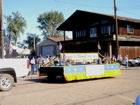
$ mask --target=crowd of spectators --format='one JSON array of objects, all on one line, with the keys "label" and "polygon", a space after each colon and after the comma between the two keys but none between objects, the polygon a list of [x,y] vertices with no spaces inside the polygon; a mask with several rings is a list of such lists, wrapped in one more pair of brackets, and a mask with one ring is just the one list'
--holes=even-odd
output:
[{"label": "crowd of spectators", "polygon": [[[64,65],[68,66],[71,65],[84,64],[94,64],[92,63],[101,64],[105,64],[112,63],[116,62],[120,64],[121,67],[122,64],[122,60],[123,60],[121,56],[122,55],[118,55],[117,59],[114,55],[111,59],[109,56],[105,57],[102,59],[101,58],[97,60],[94,61],[94,60],[91,62],[87,62],[85,63],[84,61],[81,63],[73,61],[75,60],[71,60],[69,59],[65,60],[65,57],[59,56],[61,55],[57,55],[55,56],[48,56],[44,57],[40,56],[34,57],[35,56],[29,57],[29,59],[31,67],[31,74],[35,74],[39,72],[39,69],[41,65],[46,66],[60,66]],[[127,56],[124,58],[127,62],[128,60],[125,59],[129,58]],[[126,67],[128,67],[128,64],[126,64]]]},{"label": "crowd of spectators", "polygon": [[55,56],[50,56],[44,57],[40,56],[34,57],[29,57],[31,68],[31,74],[35,74],[38,73],[39,69],[41,65],[48,66],[58,65],[58,60],[59,62],[58,58],[59,59],[57,55]]}]

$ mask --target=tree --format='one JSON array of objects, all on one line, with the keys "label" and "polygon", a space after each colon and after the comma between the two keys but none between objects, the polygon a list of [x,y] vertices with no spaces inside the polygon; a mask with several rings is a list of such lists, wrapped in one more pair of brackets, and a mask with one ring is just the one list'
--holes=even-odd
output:
[{"label": "tree", "polygon": [[24,40],[23,43],[26,44],[27,44],[27,45],[30,50],[34,50],[34,37],[35,39],[35,45],[42,40],[38,37],[40,36],[35,34],[29,33],[27,33],[27,40]]},{"label": "tree", "polygon": [[48,12],[44,12],[42,15],[41,13],[37,19],[37,22],[41,24],[37,27],[41,30],[42,30],[42,34],[44,37],[42,38],[50,37],[54,37],[58,38],[63,37],[61,33],[62,32],[55,29],[64,21],[64,17],[62,13],[57,11],[52,11]]},{"label": "tree", "polygon": [[7,24],[7,31],[8,35],[11,35],[12,37],[13,42],[14,40],[14,44],[18,43],[17,42],[17,39],[20,38],[20,34],[23,33],[23,35],[25,30],[24,29],[26,26],[26,21],[21,15],[19,12],[12,12],[13,18],[11,15],[7,16],[5,16],[5,17]]}]

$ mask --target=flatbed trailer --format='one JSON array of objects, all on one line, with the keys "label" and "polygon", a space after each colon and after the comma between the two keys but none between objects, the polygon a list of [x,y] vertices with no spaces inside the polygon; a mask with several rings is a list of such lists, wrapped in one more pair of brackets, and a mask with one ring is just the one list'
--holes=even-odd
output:
[{"label": "flatbed trailer", "polygon": [[[66,81],[83,80],[87,79],[102,78],[109,77],[113,77],[121,75],[120,65],[119,63],[103,64],[87,64],[83,63],[85,64],[72,65],[68,66],[44,66],[42,65],[39,70],[39,76],[47,76],[49,80],[50,79],[54,79],[58,76],[59,76],[63,77]],[[78,60],[81,61],[89,60],[89,62],[92,58],[92,60],[95,59],[97,60],[98,58],[98,54],[96,53],[65,53],[65,58],[65,59],[69,59],[70,58],[75,60],[78,61]],[[63,58],[64,54],[60,54],[62,55],[61,58],[62,56]]]},{"label": "flatbed trailer", "polygon": [[100,78],[109,77],[113,77],[121,75],[120,65],[118,64],[112,64],[100,65],[92,64],[94,65],[90,64],[92,65],[80,65],[70,66],[66,66],[50,67],[46,67],[44,66],[40,67],[39,74],[39,76],[48,76],[49,79],[54,79],[58,76],[64,77],[65,80],[68,81],[80,80],[89,79]]}]

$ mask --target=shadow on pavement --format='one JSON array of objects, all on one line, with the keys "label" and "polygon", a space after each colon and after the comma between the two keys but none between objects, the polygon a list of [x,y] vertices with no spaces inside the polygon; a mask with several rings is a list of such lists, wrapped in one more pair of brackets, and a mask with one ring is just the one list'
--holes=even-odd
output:
[{"label": "shadow on pavement", "polygon": [[57,77],[56,79],[52,80],[47,79],[47,77],[40,77],[36,75],[34,76],[35,75],[31,76],[33,75],[26,77],[27,78],[23,80],[25,81],[29,81],[39,83],[46,83],[55,84],[59,84],[72,83],[82,82],[91,81],[98,80],[109,79],[113,79],[116,77],[108,77],[100,78],[88,79],[80,80],[76,80],[68,82],[63,78],[61,77]]},{"label": "shadow on pavement", "polygon": [[23,81],[28,81],[40,83],[49,83],[58,84],[63,83],[61,84],[66,83],[68,83],[62,78],[58,77],[54,80],[48,80],[47,77],[40,77],[36,75],[37,76],[32,76],[32,75],[28,77],[26,77],[28,78]]}]

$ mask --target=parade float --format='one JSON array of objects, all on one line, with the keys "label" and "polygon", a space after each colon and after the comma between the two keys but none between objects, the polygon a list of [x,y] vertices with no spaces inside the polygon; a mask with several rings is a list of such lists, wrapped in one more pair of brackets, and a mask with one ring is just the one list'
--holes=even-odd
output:
[{"label": "parade float", "polygon": [[60,61],[54,60],[53,64],[49,65],[42,65],[39,70],[39,76],[47,76],[49,80],[50,79],[54,79],[58,76],[59,76],[63,77],[66,81],[83,80],[88,79],[101,78],[108,77],[112,77],[121,75],[121,72],[119,63],[111,62],[110,60],[106,59],[105,59],[103,64],[101,60],[99,57],[99,53],[60,53],[58,57]]}]

